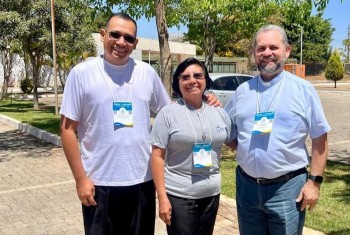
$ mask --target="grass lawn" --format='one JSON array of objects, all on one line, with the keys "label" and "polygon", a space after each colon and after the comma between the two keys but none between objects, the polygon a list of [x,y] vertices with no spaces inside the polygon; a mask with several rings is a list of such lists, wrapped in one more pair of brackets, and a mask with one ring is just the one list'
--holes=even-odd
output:
[{"label": "grass lawn", "polygon": [[2,114],[22,122],[30,125],[47,131],[54,134],[58,134],[59,130],[60,116],[55,115],[55,106],[45,106],[45,104],[39,103],[40,110],[33,110],[33,101],[20,101],[14,100],[10,101],[6,101],[0,101],[0,114]]},{"label": "grass lawn", "polygon": [[[306,216],[306,227],[321,231],[329,235],[350,235],[350,165],[340,163],[331,161],[328,161],[325,173],[325,179],[321,187],[321,197],[316,207],[311,211],[307,211]],[[235,175],[235,170],[237,163],[234,158],[234,152],[228,148],[224,146],[223,151],[221,164],[222,180],[222,194],[235,199],[236,190]]]},{"label": "grass lawn", "polygon": [[[324,182],[321,187],[321,196],[316,208],[312,211],[308,211],[306,217],[306,226],[313,229],[321,231],[329,235],[350,235],[350,165],[328,161]],[[59,116],[54,115],[54,106],[46,106],[43,104],[39,104],[40,110],[35,111],[32,109],[33,105],[31,101],[0,101],[0,113],[33,126],[46,130],[52,133],[58,134],[59,126]],[[235,198],[235,168],[237,164],[234,157],[234,152],[223,146],[223,151],[221,164],[222,178],[222,194],[232,198]]]}]

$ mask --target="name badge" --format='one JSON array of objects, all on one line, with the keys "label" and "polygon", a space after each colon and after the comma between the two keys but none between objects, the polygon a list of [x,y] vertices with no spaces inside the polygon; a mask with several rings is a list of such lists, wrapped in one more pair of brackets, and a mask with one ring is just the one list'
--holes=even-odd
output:
[{"label": "name badge", "polygon": [[132,102],[113,102],[113,108],[114,126],[115,128],[128,127],[133,127],[133,117],[132,106]]},{"label": "name badge", "polygon": [[212,166],[212,161],[211,152],[212,148],[211,143],[195,143],[193,146],[193,152],[192,150],[194,168],[201,168],[208,167]]},{"label": "name badge", "polygon": [[264,112],[260,113],[257,113],[254,118],[254,122],[252,134],[257,135],[262,135],[267,134],[272,132],[272,129],[274,117],[275,112]]}]

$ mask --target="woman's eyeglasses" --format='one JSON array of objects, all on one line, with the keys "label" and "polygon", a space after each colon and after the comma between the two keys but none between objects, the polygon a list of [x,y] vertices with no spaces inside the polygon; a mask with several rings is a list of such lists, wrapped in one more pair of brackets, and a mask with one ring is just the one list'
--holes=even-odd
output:
[{"label": "woman's eyeglasses", "polygon": [[131,44],[134,44],[136,40],[136,38],[130,35],[125,35],[117,31],[110,31],[109,33],[109,37],[113,39],[118,40],[122,37],[123,37],[125,41]]},{"label": "woman's eyeglasses", "polygon": [[189,81],[191,78],[192,77],[196,80],[203,80],[205,77],[203,73],[195,73],[191,75],[189,74],[183,74],[179,76],[179,80],[180,79],[184,81]]}]

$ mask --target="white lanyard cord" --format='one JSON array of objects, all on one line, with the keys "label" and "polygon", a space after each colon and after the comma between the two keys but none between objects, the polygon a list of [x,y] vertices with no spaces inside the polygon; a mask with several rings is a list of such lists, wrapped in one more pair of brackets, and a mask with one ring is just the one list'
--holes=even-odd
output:
[{"label": "white lanyard cord", "polygon": [[[106,83],[111,93],[113,102],[117,101],[116,100],[114,96],[113,88],[114,84],[111,80],[112,80],[109,75],[108,75],[106,66],[104,62],[104,60],[102,60],[102,61],[104,68],[104,72],[105,76],[103,76]],[[131,88],[131,82],[127,82],[129,90],[127,95],[126,100],[122,100],[120,96],[118,91],[116,89],[117,98],[119,98],[119,101],[131,101],[132,97]],[[129,63],[128,61],[128,70],[130,65],[129,66],[130,61]],[[122,87],[121,85],[120,88]]]},{"label": "white lanyard cord", "polygon": [[[184,99],[182,99],[185,105],[186,112],[188,117],[188,121],[189,120],[195,137],[195,142],[197,142],[197,137],[193,124],[191,120],[187,106],[187,105]],[[208,119],[205,112],[205,105],[203,102],[202,106],[203,104],[203,113],[206,119],[208,129],[209,129],[210,138],[210,142],[212,142],[212,135],[208,120]],[[204,134],[204,130],[202,125],[202,140],[205,141]],[[201,119],[198,116],[199,120]]]},{"label": "white lanyard cord", "polygon": [[[267,112],[269,111],[270,107],[275,99],[277,94],[277,100],[276,98],[275,106],[273,110],[273,112],[275,112],[277,105],[278,101],[279,101],[282,89],[283,83],[284,85],[285,77],[285,72],[283,75],[283,78],[279,85],[279,86],[270,103],[266,111]],[[257,78],[257,113],[260,113],[260,104],[259,87],[259,78]]]}]

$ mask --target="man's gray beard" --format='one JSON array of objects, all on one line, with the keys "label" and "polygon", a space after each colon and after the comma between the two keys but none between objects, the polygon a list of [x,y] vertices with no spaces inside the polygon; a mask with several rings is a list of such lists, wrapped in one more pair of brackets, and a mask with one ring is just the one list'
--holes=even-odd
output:
[{"label": "man's gray beard", "polygon": [[271,67],[266,68],[268,67],[267,66],[263,67],[259,65],[258,66],[259,71],[262,72],[270,74],[272,74],[277,71],[280,70],[281,66],[282,68],[282,63],[276,63],[275,66]]}]

